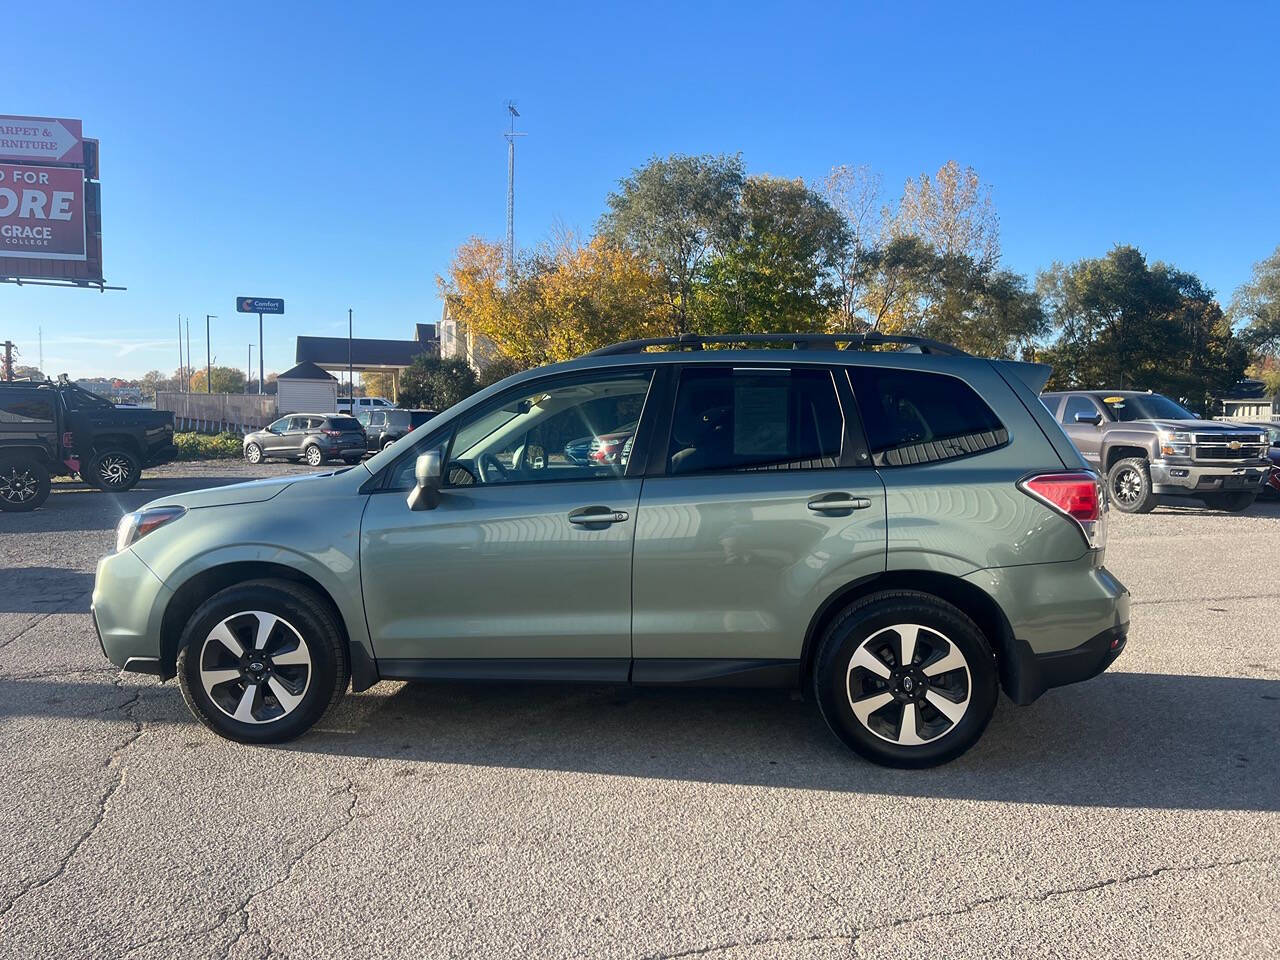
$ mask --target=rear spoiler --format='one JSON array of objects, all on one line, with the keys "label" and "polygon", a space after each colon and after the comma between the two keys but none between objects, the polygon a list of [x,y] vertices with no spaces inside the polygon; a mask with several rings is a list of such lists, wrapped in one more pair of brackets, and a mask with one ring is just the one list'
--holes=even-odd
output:
[{"label": "rear spoiler", "polygon": [[1034,394],[1039,395],[1046,384],[1052,372],[1052,367],[1046,364],[1033,362],[1000,360],[994,361],[1003,371],[1009,373],[1021,380]]}]

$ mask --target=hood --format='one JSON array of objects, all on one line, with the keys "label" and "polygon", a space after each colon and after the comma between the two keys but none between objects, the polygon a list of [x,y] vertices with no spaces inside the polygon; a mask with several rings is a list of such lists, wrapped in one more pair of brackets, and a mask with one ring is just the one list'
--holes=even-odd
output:
[{"label": "hood", "polygon": [[306,482],[332,475],[332,473],[279,476],[209,488],[176,494],[150,502],[145,506],[178,505],[189,509],[263,502],[273,498],[295,483]]},{"label": "hood", "polygon": [[1229,424],[1220,421],[1196,420],[1142,420],[1130,422],[1150,424],[1161,430],[1191,432],[1242,433],[1259,433],[1263,432],[1261,428]]}]

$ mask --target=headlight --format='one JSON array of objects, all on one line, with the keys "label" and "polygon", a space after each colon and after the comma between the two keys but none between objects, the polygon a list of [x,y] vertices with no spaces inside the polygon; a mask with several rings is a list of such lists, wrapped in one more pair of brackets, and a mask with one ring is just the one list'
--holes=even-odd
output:
[{"label": "headlight", "polygon": [[121,552],[150,532],[186,514],[186,508],[179,506],[163,506],[147,508],[124,515],[119,522],[116,531],[116,552]]},{"label": "headlight", "polygon": [[1158,431],[1161,442],[1161,454],[1168,456],[1190,456],[1190,436],[1188,432],[1182,431]]}]

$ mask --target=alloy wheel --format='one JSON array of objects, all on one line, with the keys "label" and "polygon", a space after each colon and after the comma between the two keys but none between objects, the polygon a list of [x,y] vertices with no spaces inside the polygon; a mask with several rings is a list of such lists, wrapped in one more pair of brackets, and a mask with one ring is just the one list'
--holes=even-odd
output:
[{"label": "alloy wheel", "polygon": [[972,690],[969,666],[959,647],[936,629],[915,624],[899,624],[879,630],[858,645],[848,664],[846,688],[850,707],[859,723],[878,738],[904,747],[933,742],[953,731],[968,711]]},{"label": "alloy wheel", "polygon": [[312,662],[309,649],[298,631],[284,619],[265,611],[245,611],[225,618],[209,632],[201,648],[198,662],[201,685],[215,707],[227,716],[242,723],[263,724],[278,721],[292,713],[304,699],[311,682]]},{"label": "alloy wheel", "polygon": [[249,443],[246,448],[245,454],[247,462],[255,464],[261,461],[262,457],[262,452],[260,447],[255,443]]},{"label": "alloy wheel", "polygon": [[1112,493],[1118,502],[1128,505],[1136,504],[1142,498],[1143,481],[1141,476],[1135,468],[1127,467],[1116,473],[1112,480]]},{"label": "alloy wheel", "polygon": [[131,470],[131,464],[127,457],[120,454],[106,454],[98,461],[97,472],[103,484],[112,487],[123,485],[127,483]]},{"label": "alloy wheel", "polygon": [[12,466],[0,473],[0,497],[6,502],[14,504],[21,504],[27,502],[35,496],[38,490],[38,482],[29,469]]},{"label": "alloy wheel", "polygon": [[308,464],[312,466],[319,466],[323,461],[323,456],[319,448],[315,446],[309,446],[305,453],[305,459]]}]

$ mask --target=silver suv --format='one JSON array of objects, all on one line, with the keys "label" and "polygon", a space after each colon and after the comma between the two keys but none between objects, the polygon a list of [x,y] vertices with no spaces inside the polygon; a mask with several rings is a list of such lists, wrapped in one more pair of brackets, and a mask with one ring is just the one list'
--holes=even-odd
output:
[{"label": "silver suv", "polygon": [[[438,416],[361,465],[331,473],[278,478],[165,498],[121,519],[116,551],[98,564],[93,613],[106,656],[125,669],[175,676],[194,715],[222,736],[248,743],[279,742],[307,731],[344,693],[387,680],[493,680],[797,687],[811,696],[836,735],[865,758],[896,766],[929,766],[956,757],[979,740],[1001,689],[1023,705],[1050,687],[1094,677],[1120,654],[1129,624],[1129,594],[1104,567],[1105,507],[1102,487],[1037,397],[1049,371],[1040,365],[982,359],[913,338],[738,336],[733,344],[806,349],[707,349],[720,339],[689,337],[630,342],[502,381]],[[634,423],[634,434],[612,460],[566,456],[573,440],[617,434]]]}]

